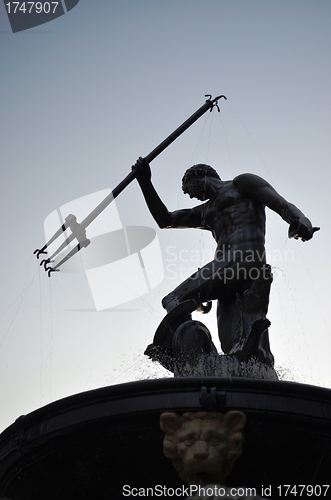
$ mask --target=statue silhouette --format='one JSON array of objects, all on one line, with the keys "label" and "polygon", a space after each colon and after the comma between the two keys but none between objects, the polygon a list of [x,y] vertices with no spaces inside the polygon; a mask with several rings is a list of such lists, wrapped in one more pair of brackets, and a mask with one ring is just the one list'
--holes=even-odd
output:
[{"label": "statue silhouette", "polygon": [[310,221],[297,207],[280,196],[269,183],[257,175],[246,173],[227,181],[222,180],[213,168],[204,164],[194,165],[185,172],[182,183],[183,192],[201,201],[197,207],[170,212],[161,200],[151,181],[151,170],[146,160],[139,158],[133,168],[151,214],[160,228],[197,228],[211,231],[217,245],[214,260],[205,265],[178,286],[161,301],[167,314],[155,333],[154,340],[145,353],[173,371],[178,359],[189,361],[192,368],[202,354],[213,354],[217,351],[205,326],[192,320],[190,314],[196,309],[207,313],[211,306],[210,301],[218,300],[217,313],[218,331],[222,352],[243,362],[251,358],[273,367],[274,360],[269,343],[267,314],[272,277],[271,268],[266,262],[265,245],[265,206],[279,214],[289,225],[289,237],[305,241],[310,240],[319,228],[313,227]]}]

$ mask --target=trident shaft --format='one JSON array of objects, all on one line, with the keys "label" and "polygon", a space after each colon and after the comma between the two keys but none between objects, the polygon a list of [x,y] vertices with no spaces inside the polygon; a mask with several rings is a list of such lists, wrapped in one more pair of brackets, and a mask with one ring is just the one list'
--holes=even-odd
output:
[{"label": "trident shaft", "polygon": [[[59,271],[59,267],[77,253],[80,249],[89,245],[91,241],[86,238],[86,229],[106,207],[135,179],[137,174],[135,170],[132,170],[114,189],[81,223],[78,223],[76,217],[70,213],[65,219],[64,223],[47,242],[41,249],[36,249],[33,253],[38,257],[42,254],[47,254],[47,247],[52,243],[66,230],[70,229],[71,233],[52,255],[40,262],[40,265],[44,265],[44,269],[48,272],[48,277],[52,272]],[[219,112],[218,100],[222,98],[227,99],[223,94],[213,99],[211,95],[206,95],[207,99],[203,105],[153,150],[145,157],[145,162],[150,163],[154,159],[207,111],[211,111],[215,106]],[[55,257],[71,243],[75,238],[78,242],[77,246],[72,249],[56,266],[52,267],[50,265]]]}]

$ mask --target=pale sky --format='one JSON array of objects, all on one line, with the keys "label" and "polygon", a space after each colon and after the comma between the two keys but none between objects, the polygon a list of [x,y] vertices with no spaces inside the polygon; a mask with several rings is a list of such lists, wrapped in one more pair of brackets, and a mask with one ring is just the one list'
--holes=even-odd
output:
[{"label": "pale sky", "polygon": [[[266,245],[274,274],[269,310],[271,347],[282,379],[331,387],[329,296],[330,197],[331,35],[331,4],[326,0],[97,0],[82,0],[67,14],[39,27],[12,34],[1,2],[0,23],[1,204],[2,222],[0,329],[0,431],[21,415],[68,395],[103,386],[157,376],[171,376],[142,356],[164,314],[160,300],[199,266],[209,261],[214,249],[213,237],[198,230],[159,230],[148,211],[136,182],[129,186],[115,202],[122,225],[151,227],[156,231],[163,257],[164,281],[139,298],[116,307],[97,312],[85,273],[59,273],[48,278],[31,253],[45,244],[44,219],[56,209],[83,196],[116,186],[129,172],[137,157],[146,155],[204,102],[206,94],[225,94],[229,100],[220,102],[222,112],[207,113],[152,163],[153,182],[169,210],[193,206],[194,202],[180,192],[183,172],[194,163],[210,163],[224,180],[249,171],[267,179],[283,197],[297,206],[320,230],[310,242],[287,240],[288,225],[268,209]],[[195,316],[208,324],[218,348],[214,306],[208,316]]]}]

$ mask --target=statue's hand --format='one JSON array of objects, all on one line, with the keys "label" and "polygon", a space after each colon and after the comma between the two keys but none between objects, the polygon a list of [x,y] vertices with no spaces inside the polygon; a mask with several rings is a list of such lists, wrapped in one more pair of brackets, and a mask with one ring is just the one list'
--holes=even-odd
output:
[{"label": "statue's hand", "polygon": [[140,157],[136,160],[136,164],[132,166],[132,170],[136,172],[136,177],[139,183],[142,183],[150,181],[151,177],[151,170],[149,164],[144,158]]},{"label": "statue's hand", "polygon": [[318,227],[313,227],[309,219],[305,217],[301,217],[291,222],[289,229],[289,238],[299,239],[300,237],[304,242],[309,240],[313,237],[313,233],[321,229]]}]

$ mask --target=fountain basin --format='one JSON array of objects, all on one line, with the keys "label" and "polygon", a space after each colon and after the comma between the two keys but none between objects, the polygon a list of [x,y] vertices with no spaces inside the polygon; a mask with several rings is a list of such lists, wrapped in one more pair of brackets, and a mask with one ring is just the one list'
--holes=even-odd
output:
[{"label": "fountain basin", "polygon": [[[212,411],[225,412],[235,409],[244,412],[247,418],[243,451],[226,482],[228,486],[245,486],[254,488],[259,496],[267,486],[272,488],[272,498],[280,497],[279,485],[328,485],[330,481],[331,459],[331,390],[324,388],[289,382],[239,378],[189,377],[137,381],[88,391],[59,400],[19,418],[0,435],[0,497],[16,500],[71,500],[75,498],[101,500],[122,498],[125,484],[131,488],[154,488],[158,485],[173,488],[181,487],[182,483],[170,461],[164,457],[162,448],[163,434],[158,423],[162,412]],[[328,492],[323,489],[323,498],[331,498],[331,485]]]}]

